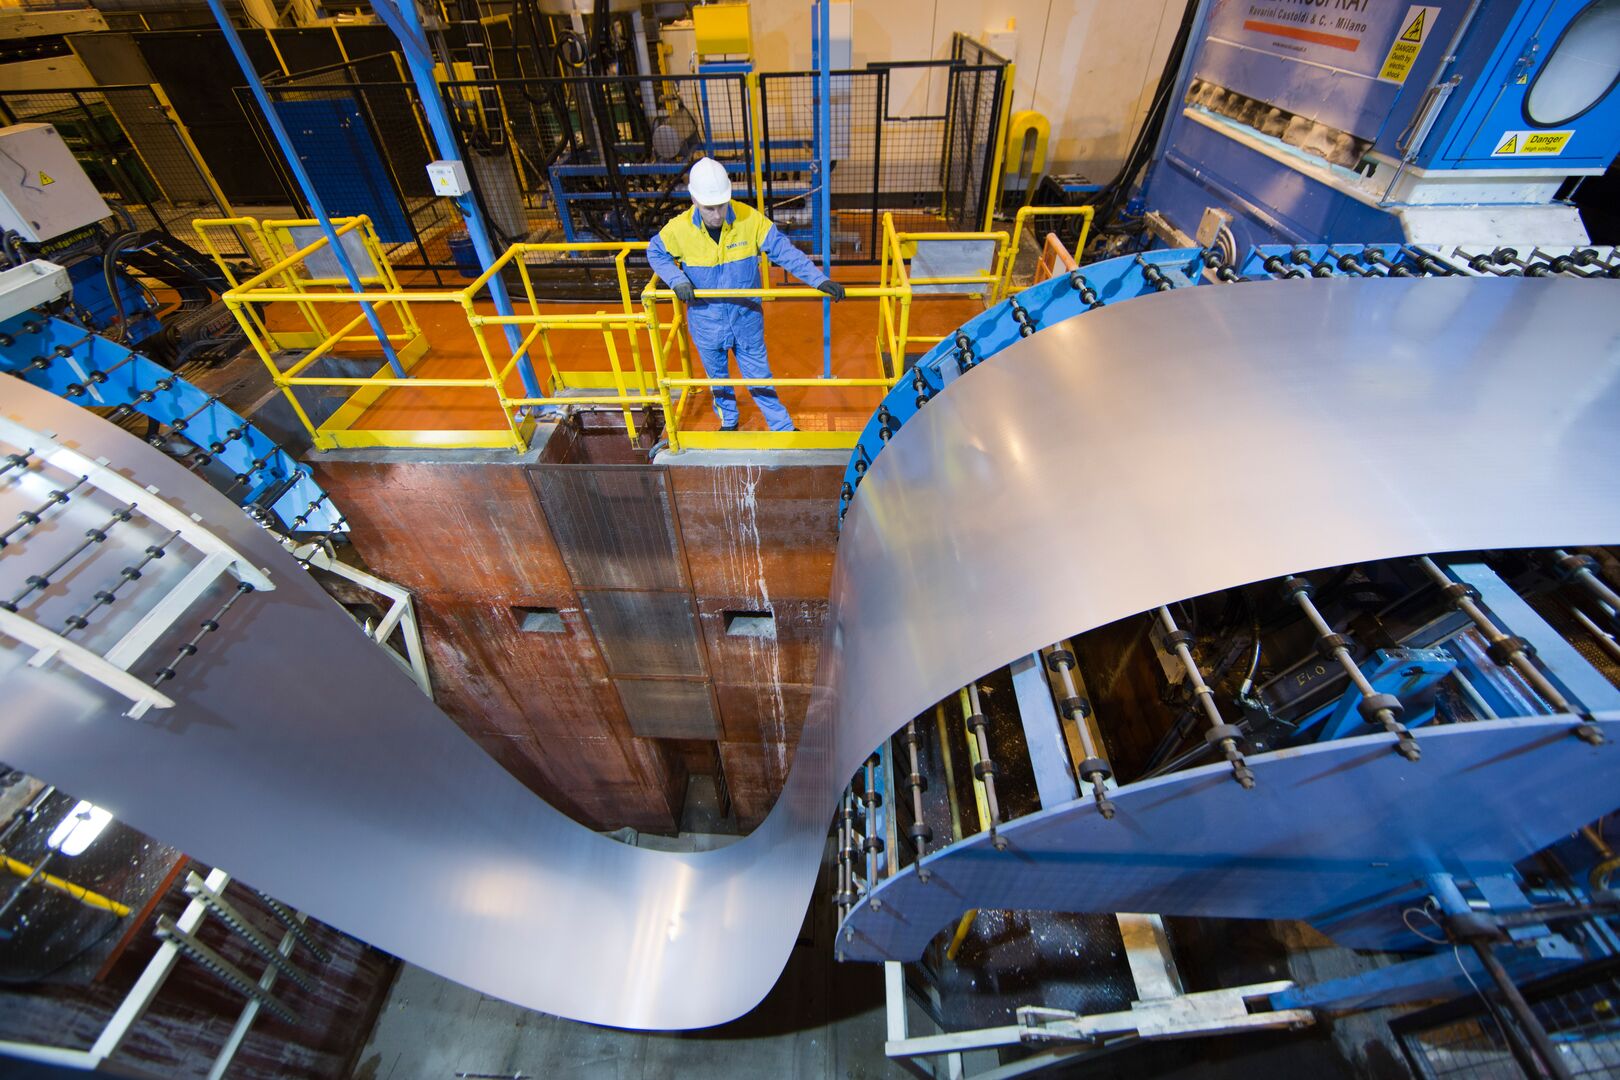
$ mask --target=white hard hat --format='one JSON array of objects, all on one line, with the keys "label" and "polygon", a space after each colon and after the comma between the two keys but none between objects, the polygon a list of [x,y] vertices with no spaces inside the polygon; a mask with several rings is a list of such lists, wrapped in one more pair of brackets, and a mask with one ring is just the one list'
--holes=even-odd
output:
[{"label": "white hard hat", "polygon": [[693,164],[689,174],[688,189],[694,203],[704,206],[715,206],[727,204],[731,200],[732,185],[724,166],[706,155]]}]

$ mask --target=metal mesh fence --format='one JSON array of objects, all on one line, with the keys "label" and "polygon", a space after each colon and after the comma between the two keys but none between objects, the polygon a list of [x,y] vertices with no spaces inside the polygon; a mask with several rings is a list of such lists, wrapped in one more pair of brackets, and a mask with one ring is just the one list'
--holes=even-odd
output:
[{"label": "metal mesh fence", "polygon": [[[1536,1016],[1551,1037],[1570,1076],[1582,1080],[1620,1077],[1620,961],[1611,960],[1550,978],[1525,988],[1525,995]],[[1406,1017],[1392,1025],[1415,1072],[1426,1080],[1512,1080],[1541,1075],[1539,1066],[1530,1071],[1515,1057],[1502,1026],[1514,1022],[1504,1011],[1486,1010],[1478,996]]]},{"label": "metal mesh fence", "polygon": [[648,239],[687,202],[682,188],[686,169],[700,155],[712,156],[730,168],[739,198],[751,197],[751,121],[745,79],[736,74],[654,77],[584,77],[491,80],[447,83],[445,94],[478,195],[505,239],[537,242]]},{"label": "metal mesh fence", "polygon": [[[414,88],[393,53],[385,53],[266,82],[265,90],[327,212],[335,217],[368,215],[397,270],[429,273],[442,284],[445,272],[457,266],[450,244],[455,218],[448,204],[433,194],[425,168],[435,158]],[[278,165],[282,158],[270,133],[259,130],[260,139]]]},{"label": "metal mesh fence", "polygon": [[[892,212],[900,231],[977,230],[983,220],[985,192],[994,158],[1003,71],[999,66],[972,68],[944,61],[889,65],[833,74],[830,81],[831,203],[833,214],[833,259],[840,262],[876,262],[880,259],[881,215]],[[814,72],[761,74],[760,78],[762,158],[768,215],[792,238],[808,244],[812,232],[811,188],[816,80]]]},{"label": "metal mesh fence", "polygon": [[[198,217],[221,217],[230,213],[217,196],[186,133],[152,85],[133,85],[30,91],[0,91],[0,118],[5,124],[44,123],[54,126],[109,207],[127,216],[132,227],[160,230],[188,243],[196,243],[190,221]],[[246,251],[225,251],[228,257],[243,257]]]}]

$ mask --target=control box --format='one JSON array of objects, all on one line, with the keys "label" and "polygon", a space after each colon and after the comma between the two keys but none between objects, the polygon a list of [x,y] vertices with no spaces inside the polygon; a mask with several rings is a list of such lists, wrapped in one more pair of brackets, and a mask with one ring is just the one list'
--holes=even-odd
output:
[{"label": "control box", "polygon": [[56,129],[51,124],[25,123],[0,129],[0,228],[15,231],[28,243],[41,243],[107,218],[112,212]]},{"label": "control box", "polygon": [[465,166],[460,159],[433,161],[426,167],[434,194],[447,197],[459,197],[470,193],[471,189]]}]

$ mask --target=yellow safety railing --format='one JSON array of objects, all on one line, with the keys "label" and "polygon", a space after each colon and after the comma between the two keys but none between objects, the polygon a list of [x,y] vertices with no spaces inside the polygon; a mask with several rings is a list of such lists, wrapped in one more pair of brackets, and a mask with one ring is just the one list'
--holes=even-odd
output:
[{"label": "yellow safety railing", "polygon": [[[524,410],[549,406],[618,406],[622,411],[627,434],[633,440],[639,437],[632,410],[668,406],[655,377],[645,369],[639,335],[646,332],[657,350],[651,312],[636,309],[628,281],[627,260],[632,251],[645,251],[645,241],[514,244],[462,293],[462,305],[505,412],[511,417]],[[612,251],[620,301],[620,310],[578,314],[542,313],[525,254],[534,253],[606,253]],[[610,371],[561,370],[551,340],[552,333],[566,331],[601,333]],[[477,311],[475,300],[493,278],[510,266],[516,267],[529,309],[527,314],[489,315]],[[510,377],[537,342],[547,363],[542,395],[507,394]],[[528,327],[517,346],[507,351],[509,340],[492,352],[488,327]],[[629,371],[622,362],[615,331],[623,331],[628,343]],[[613,394],[579,394],[575,390],[611,387]]]},{"label": "yellow safety railing", "polygon": [[[972,285],[978,288],[965,291],[956,288],[924,294],[947,300],[980,297],[988,304],[999,298],[1003,287],[1002,275],[1011,262],[1005,257],[1011,240],[1005,231],[962,232],[900,232],[895,229],[891,214],[885,212],[883,220],[883,239],[880,260],[880,284],[887,288],[898,288],[904,291],[905,303],[897,305],[885,303],[880,311],[879,345],[900,358],[899,367],[913,345],[932,345],[944,339],[942,335],[926,335],[913,332],[910,325],[911,301],[916,288]],[[916,256],[918,244],[935,241],[986,241],[993,244],[988,266],[978,272],[958,275],[918,277],[912,275],[909,263]]]},{"label": "yellow safety railing", "polygon": [[[537,410],[558,406],[618,410],[631,440],[639,438],[638,413],[661,412],[669,448],[850,448],[858,439],[858,430],[773,432],[699,430],[686,416],[701,391],[724,387],[842,387],[887,390],[900,378],[911,346],[943,340],[912,331],[912,305],[919,288],[970,285],[977,288],[936,294],[945,299],[979,296],[987,305],[1005,295],[1027,217],[1078,213],[1086,218],[1077,250],[1083,248],[1089,231],[1091,208],[1023,208],[1012,233],[899,232],[885,213],[879,283],[847,287],[848,298],[879,302],[873,373],[816,377],[704,378],[679,298],[654,277],[637,299],[631,292],[626,261],[648,246],[643,242],[514,244],[482,275],[460,289],[404,289],[368,217],[337,219],[332,222],[362,281],[358,294],[335,271],[324,234],[297,246],[316,223],[308,220],[198,219],[196,233],[231,285],[222,298],[318,449],[374,447],[453,447],[527,449]],[[618,301],[584,312],[544,308],[531,271],[531,256],[610,255],[617,280]],[[979,271],[951,276],[914,277],[910,264],[921,241],[991,241],[990,265]],[[215,245],[209,231],[225,229],[250,235],[264,254],[264,264],[245,281]],[[565,333],[600,335],[607,369],[567,368],[554,338]],[[820,291],[803,287],[698,291],[701,299],[824,300]],[[433,334],[468,334],[469,349],[440,349],[424,368],[429,341],[414,306],[454,308],[429,321]],[[381,320],[401,372],[371,354],[364,360],[343,353],[344,347],[377,342],[364,307],[369,306]],[[522,286],[510,314],[495,314],[489,291],[496,277]],[[459,422],[444,428],[412,419],[442,420],[449,413]]]},{"label": "yellow safety railing", "polygon": [[[849,449],[858,442],[859,430],[829,431],[722,431],[683,429],[686,410],[695,397],[692,391],[725,387],[845,387],[892,388],[903,369],[903,354],[892,349],[886,352],[880,339],[873,376],[721,378],[697,377],[691,374],[693,350],[680,299],[654,277],[641,295],[653,346],[653,362],[665,419],[665,432],[670,450],[717,448],[736,449]],[[778,287],[774,288],[696,290],[695,297],[707,300],[742,299],[767,300],[825,300],[825,294],[809,287]],[[846,299],[878,299],[884,303],[895,301],[909,311],[909,289],[903,285],[846,287]],[[670,327],[666,333],[658,314],[658,302],[671,304]],[[669,363],[672,352],[679,365]]]},{"label": "yellow safety railing", "polygon": [[1015,226],[1011,243],[1004,253],[1000,274],[1001,282],[998,300],[1009,294],[1013,267],[1027,220],[1034,217],[1069,216],[1078,216],[1083,219],[1080,233],[1072,253],[1072,261],[1076,266],[1082,258],[1089,236],[1094,214],[1093,206],[1072,206],[1050,207],[1024,206],[1018,211],[1015,218]]}]

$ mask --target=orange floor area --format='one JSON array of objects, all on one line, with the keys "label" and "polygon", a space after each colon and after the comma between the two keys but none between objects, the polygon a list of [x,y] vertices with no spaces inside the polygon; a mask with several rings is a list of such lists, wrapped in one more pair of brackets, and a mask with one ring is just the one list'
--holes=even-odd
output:
[{"label": "orange floor area", "polygon": [[[481,388],[404,387],[387,390],[354,424],[354,428],[376,430],[493,430],[507,423],[493,396]],[[822,303],[783,299],[765,304],[766,338],[774,374],[783,377],[818,377],[823,371]],[[411,307],[431,346],[410,374],[419,378],[478,378],[487,373],[472,333],[458,304],[422,302]],[[779,394],[801,431],[858,431],[876,408],[883,393],[876,387],[781,387]],[[879,321],[879,301],[850,299],[832,307],[832,371],[839,377],[875,377],[878,373],[875,345]],[[982,301],[970,298],[915,297],[911,309],[911,333],[919,335],[944,335],[983,310]],[[600,330],[552,331],[551,342],[557,367],[564,371],[611,371],[607,348]],[[714,430],[719,426],[705,390],[698,390],[682,411],[681,430]],[[299,314],[289,305],[278,305],[269,312],[270,329],[303,328]],[[339,357],[381,357],[374,341],[353,341],[338,348]],[[739,425],[746,430],[765,430],[764,422],[743,391]],[[322,305],[322,316],[334,327],[359,314],[357,306]],[[499,327],[484,331],[499,364],[511,352]],[[592,313],[609,305],[542,305],[542,310],[563,314]],[[837,276],[847,283],[872,282],[876,268],[855,268]],[[631,371],[631,355],[624,331],[616,331],[616,347],[622,368]],[[547,366],[537,342],[531,350],[537,376],[544,378]],[[644,336],[640,341],[644,369],[652,371],[650,348]],[[511,395],[522,393],[515,371],[508,382]],[[913,345],[913,353],[927,349],[925,343]],[[391,315],[384,322],[395,329]]]}]

